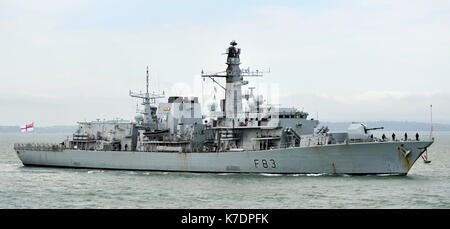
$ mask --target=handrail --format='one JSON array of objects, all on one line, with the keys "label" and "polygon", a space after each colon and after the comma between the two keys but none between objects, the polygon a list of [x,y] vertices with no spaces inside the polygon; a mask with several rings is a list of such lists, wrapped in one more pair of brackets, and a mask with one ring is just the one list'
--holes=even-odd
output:
[{"label": "handrail", "polygon": [[44,151],[51,151],[60,152],[64,150],[65,148],[66,147],[60,144],[44,143],[15,143],[14,146],[14,150],[25,150]]}]

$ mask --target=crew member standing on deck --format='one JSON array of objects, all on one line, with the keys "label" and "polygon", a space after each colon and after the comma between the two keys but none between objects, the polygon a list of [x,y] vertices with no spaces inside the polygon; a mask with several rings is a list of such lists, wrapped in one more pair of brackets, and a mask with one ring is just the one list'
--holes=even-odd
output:
[{"label": "crew member standing on deck", "polygon": [[395,133],[393,133],[392,136],[392,140],[395,141]]},{"label": "crew member standing on deck", "polygon": [[415,136],[416,137],[416,141],[419,141],[419,134],[417,132]]},{"label": "crew member standing on deck", "polygon": [[404,136],[404,140],[407,141],[407,133],[405,132]]}]

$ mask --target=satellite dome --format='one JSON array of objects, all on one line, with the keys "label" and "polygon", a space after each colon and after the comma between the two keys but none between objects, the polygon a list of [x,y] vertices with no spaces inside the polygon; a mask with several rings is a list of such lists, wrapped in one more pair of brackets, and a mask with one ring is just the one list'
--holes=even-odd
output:
[{"label": "satellite dome", "polygon": [[139,121],[143,121],[144,117],[142,113],[136,113],[134,117],[136,121],[141,122]]},{"label": "satellite dome", "polygon": [[211,111],[216,111],[216,110],[218,106],[218,105],[217,101],[211,100],[213,101],[209,101],[207,105],[208,105],[208,110]]}]

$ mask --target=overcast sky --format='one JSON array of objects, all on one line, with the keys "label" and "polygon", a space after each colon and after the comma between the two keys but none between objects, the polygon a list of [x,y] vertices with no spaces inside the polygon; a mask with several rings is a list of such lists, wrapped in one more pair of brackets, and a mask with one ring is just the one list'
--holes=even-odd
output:
[{"label": "overcast sky", "polygon": [[224,70],[226,56],[222,55],[231,40],[236,40],[242,50],[241,57],[242,67],[271,71],[262,78],[249,78],[251,85],[269,89],[278,98],[269,102],[301,108],[323,121],[370,121],[383,120],[428,122],[430,118],[430,104],[433,104],[433,118],[435,122],[450,123],[450,0],[363,0],[308,1],[252,0],[203,1],[95,0],[0,0],[0,125],[20,125],[34,121],[37,126],[62,125],[74,125],[77,121],[118,118],[133,119],[137,100],[128,97],[129,90],[145,90],[145,67],[150,66],[151,90],[163,90],[169,95],[187,94],[201,96],[212,91],[210,82],[202,83],[199,74],[202,69],[209,72]]}]

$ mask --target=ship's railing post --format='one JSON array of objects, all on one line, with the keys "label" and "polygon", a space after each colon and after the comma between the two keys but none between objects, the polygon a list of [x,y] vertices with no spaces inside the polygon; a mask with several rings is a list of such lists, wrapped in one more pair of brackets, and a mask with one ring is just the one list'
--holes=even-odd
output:
[{"label": "ship's railing post", "polygon": [[17,150],[27,150],[46,151],[63,151],[64,148],[60,145],[56,144],[44,143],[15,143],[14,145],[14,149]]}]

